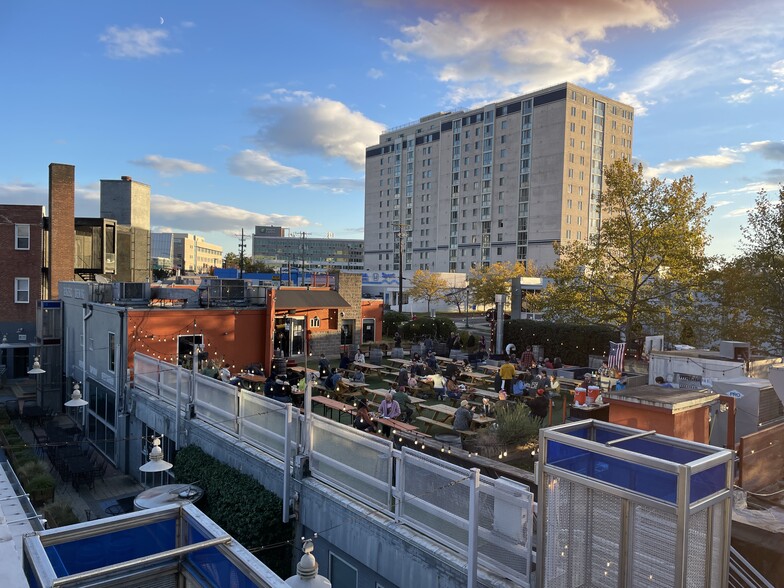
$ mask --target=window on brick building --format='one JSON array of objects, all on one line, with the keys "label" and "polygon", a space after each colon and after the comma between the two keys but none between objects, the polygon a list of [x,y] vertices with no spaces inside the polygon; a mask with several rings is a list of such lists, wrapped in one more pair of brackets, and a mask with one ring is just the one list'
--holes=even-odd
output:
[{"label": "window on brick building", "polygon": [[30,250],[30,224],[15,224],[15,249],[20,250]]},{"label": "window on brick building", "polygon": [[29,293],[30,289],[29,282],[29,278],[15,278],[15,303],[29,303]]}]

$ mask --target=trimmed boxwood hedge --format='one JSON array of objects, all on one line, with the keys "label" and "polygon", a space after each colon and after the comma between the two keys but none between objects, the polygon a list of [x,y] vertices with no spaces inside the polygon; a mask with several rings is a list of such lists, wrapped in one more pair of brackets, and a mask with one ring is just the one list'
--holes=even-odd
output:
[{"label": "trimmed boxwood hedge", "polygon": [[[249,550],[253,551],[263,547],[280,544],[291,540],[293,535],[293,525],[281,523],[283,502],[275,494],[267,490],[253,478],[226,465],[205,453],[198,446],[189,446],[177,451],[174,470],[178,483],[196,483],[205,490],[204,498],[197,505],[202,511]],[[287,544],[281,547],[259,551],[256,555],[276,573],[284,578],[291,575],[291,545]]]},{"label": "trimmed boxwood hedge", "polygon": [[504,346],[510,343],[515,345],[518,355],[524,350],[526,345],[542,345],[544,349],[543,353],[544,357],[560,357],[565,364],[588,366],[588,355],[604,355],[609,349],[609,344],[613,339],[618,340],[617,331],[605,326],[582,325],[526,320],[509,320],[504,323]]}]

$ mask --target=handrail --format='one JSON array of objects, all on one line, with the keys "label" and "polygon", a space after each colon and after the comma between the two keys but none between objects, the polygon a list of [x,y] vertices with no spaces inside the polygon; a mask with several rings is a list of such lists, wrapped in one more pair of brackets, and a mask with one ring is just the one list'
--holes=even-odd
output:
[{"label": "handrail", "polygon": [[774,588],[770,582],[734,548],[730,546],[728,585],[732,588]]}]

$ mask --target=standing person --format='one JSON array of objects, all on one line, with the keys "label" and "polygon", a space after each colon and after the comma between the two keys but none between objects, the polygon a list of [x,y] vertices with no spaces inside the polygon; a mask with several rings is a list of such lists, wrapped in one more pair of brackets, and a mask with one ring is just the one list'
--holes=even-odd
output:
[{"label": "standing person", "polygon": [[462,347],[462,342],[459,333],[452,332],[450,338],[450,349],[456,350],[460,350]]},{"label": "standing person", "polygon": [[496,415],[501,412],[509,410],[509,403],[507,399],[507,393],[503,391],[499,392],[499,397],[498,401],[494,404]]},{"label": "standing person", "polygon": [[[380,419],[397,419],[401,413],[401,408],[398,402],[394,400],[392,392],[387,392],[384,399],[379,406],[379,411],[378,415]],[[391,431],[391,426],[382,423],[382,434],[388,437]]]},{"label": "standing person", "polygon": [[363,431],[374,432],[375,428],[375,425],[369,412],[367,402],[364,398],[360,398],[358,403],[357,412],[353,422],[353,426],[358,429]]},{"label": "standing person", "polygon": [[438,371],[438,365],[435,352],[431,350],[427,355],[426,359],[426,363],[429,368],[434,372]]},{"label": "standing person", "polygon": [[351,362],[346,352],[341,352],[340,356],[339,369],[344,370],[348,368],[351,363]]},{"label": "standing person", "polygon": [[463,400],[454,415],[453,428],[458,431],[465,431],[470,429],[470,425],[473,419],[474,414],[473,411],[473,406],[469,411],[469,404],[467,400]]},{"label": "standing person", "polygon": [[515,376],[516,371],[515,366],[511,361],[507,360],[500,368],[498,372],[501,378],[502,382],[502,389],[507,391],[512,389],[512,382]]},{"label": "standing person", "polygon": [[433,345],[434,345],[432,337],[429,334],[425,339],[423,343],[425,356],[427,357],[433,349]]},{"label": "standing person", "polygon": [[446,397],[446,379],[442,374],[438,372],[429,377],[429,378],[432,383],[434,392],[436,396],[437,400],[444,400]]},{"label": "standing person", "polygon": [[486,340],[484,335],[481,335],[481,336],[479,340],[479,349],[482,354],[484,354],[486,350]]},{"label": "standing person", "polygon": [[525,351],[521,354],[520,361],[520,366],[525,370],[530,369],[535,360],[531,345],[527,345]]},{"label": "standing person", "polygon": [[318,365],[319,373],[319,377],[323,379],[328,377],[331,373],[329,360],[325,359],[325,354],[321,353]]},{"label": "standing person", "polygon": [[397,348],[401,348],[402,346],[402,338],[399,332],[395,332],[394,337],[394,347]]}]

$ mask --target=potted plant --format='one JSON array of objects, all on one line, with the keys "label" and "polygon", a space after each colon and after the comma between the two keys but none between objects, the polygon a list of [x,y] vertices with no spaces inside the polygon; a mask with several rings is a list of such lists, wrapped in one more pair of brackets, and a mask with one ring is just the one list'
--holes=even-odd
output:
[{"label": "potted plant", "polygon": [[44,509],[44,516],[47,520],[47,524],[48,528],[52,528],[70,525],[80,522],[78,518],[75,514],[71,506],[68,502],[60,501],[48,503]]},{"label": "potted plant", "polygon": [[28,483],[34,478],[40,475],[47,473],[47,470],[41,461],[36,460],[36,461],[26,463],[17,469],[15,472],[23,487],[27,487]]},{"label": "potted plant", "polygon": [[54,479],[49,473],[43,473],[31,478],[28,483],[24,486],[26,491],[29,495],[32,504],[37,507],[45,503],[53,500],[55,491],[56,484]]}]

